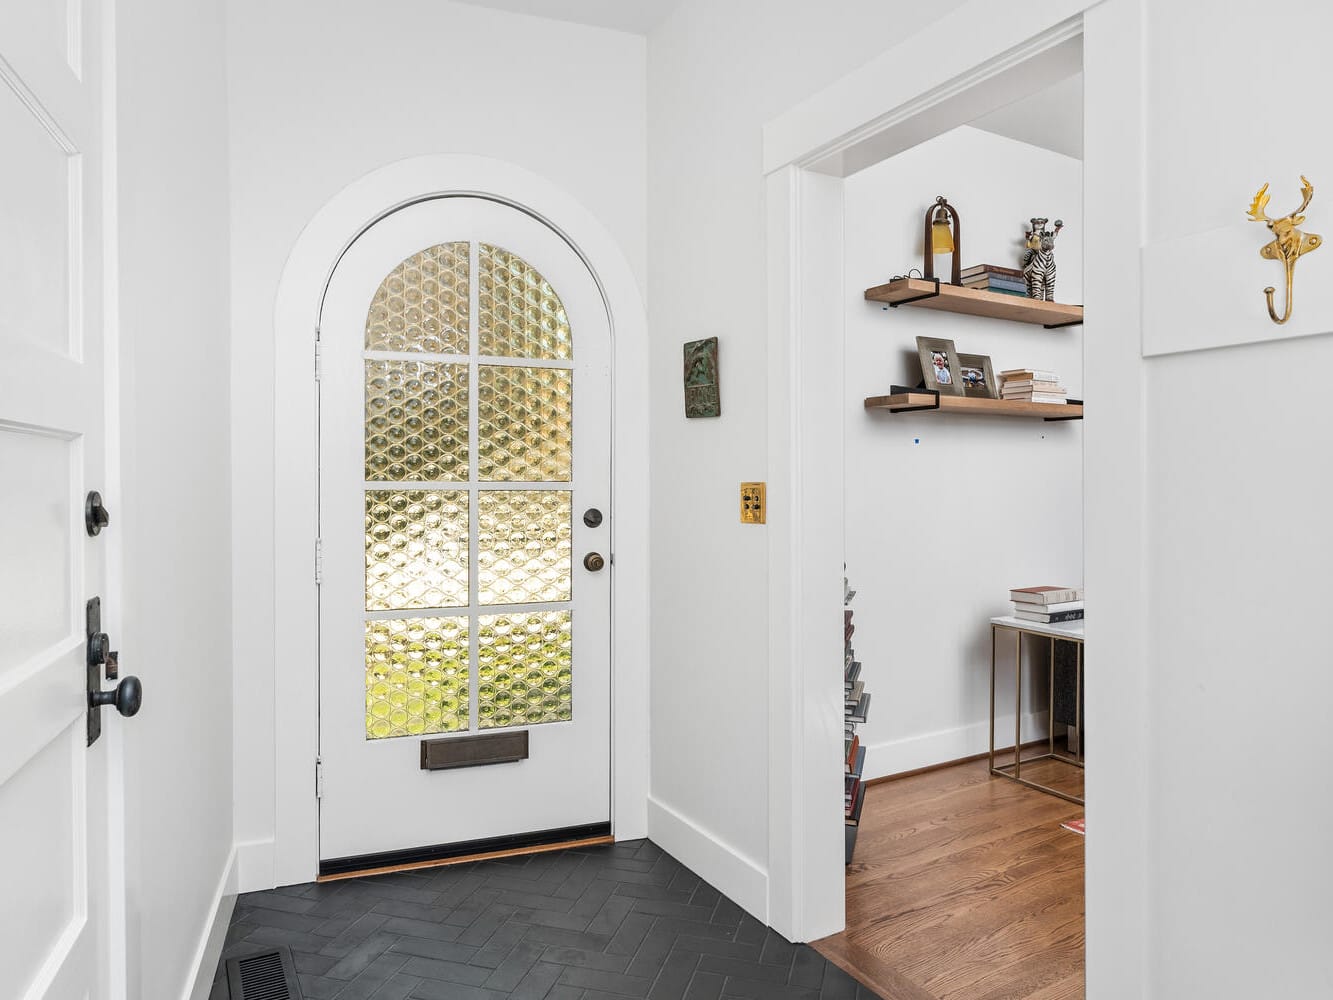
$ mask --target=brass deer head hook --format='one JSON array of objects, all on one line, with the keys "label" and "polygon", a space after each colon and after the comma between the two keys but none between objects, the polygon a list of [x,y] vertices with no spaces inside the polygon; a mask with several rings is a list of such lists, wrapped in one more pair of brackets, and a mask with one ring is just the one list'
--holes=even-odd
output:
[{"label": "brass deer head hook", "polygon": [[1303,200],[1299,207],[1289,215],[1273,219],[1264,212],[1270,199],[1267,182],[1259,189],[1248,211],[1248,217],[1253,221],[1264,222],[1276,238],[1261,249],[1260,254],[1264,259],[1277,260],[1284,264],[1286,281],[1286,308],[1280,319],[1274,308],[1273,302],[1275,290],[1271,285],[1264,290],[1270,316],[1276,324],[1284,324],[1291,317],[1294,264],[1304,254],[1318,248],[1322,243],[1322,237],[1315,234],[1304,234],[1297,227],[1305,221],[1304,211],[1311,201],[1314,191],[1313,185],[1301,175]]}]

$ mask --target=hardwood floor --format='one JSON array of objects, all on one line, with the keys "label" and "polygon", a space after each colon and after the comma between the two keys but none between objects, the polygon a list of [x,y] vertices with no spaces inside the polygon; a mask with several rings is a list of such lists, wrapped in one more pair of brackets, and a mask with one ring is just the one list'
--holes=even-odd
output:
[{"label": "hardwood floor", "polygon": [[[1083,807],[988,774],[984,759],[868,787],[854,863],[847,869],[847,930],[812,944],[825,956],[891,1000],[1069,1000],[1084,996],[1084,838],[1061,828],[1060,823],[1083,815]],[[1082,795],[1082,771],[1065,764],[1049,761],[1023,765],[1023,775]]]}]

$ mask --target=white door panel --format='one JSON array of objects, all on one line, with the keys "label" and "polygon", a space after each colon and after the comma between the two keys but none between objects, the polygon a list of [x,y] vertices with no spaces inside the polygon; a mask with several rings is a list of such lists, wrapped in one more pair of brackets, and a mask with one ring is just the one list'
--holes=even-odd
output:
[{"label": "white door panel", "polygon": [[[479,198],[426,201],[391,214],[360,237],[341,260],[325,300],[320,334],[321,486],[321,859],[329,861],[609,822],[609,567],[597,573],[582,567],[583,554],[596,550],[609,560],[610,519],[592,528],[581,519],[589,507],[610,514],[609,327],[598,288],[580,257],[550,227],[511,207]],[[432,772],[421,768],[421,740],[517,729],[529,733],[529,759],[513,763]],[[572,353],[559,346],[546,358],[509,350],[502,335],[529,321],[555,323],[535,302],[505,298],[510,279],[531,292],[543,278],[567,317]],[[401,331],[419,321],[429,353],[410,349],[416,341]],[[423,656],[445,665],[441,674],[410,669]],[[560,686],[562,655],[572,676],[566,702]],[[367,656],[391,665],[368,680]],[[440,687],[419,698],[422,679]],[[376,419],[367,444],[368,409]]]},{"label": "white door panel", "polygon": [[23,0],[0,8],[0,253],[0,522],[7,531],[0,561],[0,857],[11,859],[0,917],[0,997],[85,1000],[107,996],[110,974],[106,937],[108,797],[114,784],[104,745],[87,747],[86,704],[85,601],[104,592],[104,539],[89,538],[83,527],[84,495],[103,483],[105,403],[101,304],[100,77],[98,9],[81,4]]}]

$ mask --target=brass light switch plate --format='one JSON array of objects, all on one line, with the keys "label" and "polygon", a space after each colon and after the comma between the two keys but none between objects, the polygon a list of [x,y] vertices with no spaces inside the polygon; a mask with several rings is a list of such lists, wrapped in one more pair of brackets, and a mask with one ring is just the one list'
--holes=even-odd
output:
[{"label": "brass light switch plate", "polygon": [[742,482],[740,490],[740,519],[742,523],[753,524],[761,524],[766,523],[766,482]]}]

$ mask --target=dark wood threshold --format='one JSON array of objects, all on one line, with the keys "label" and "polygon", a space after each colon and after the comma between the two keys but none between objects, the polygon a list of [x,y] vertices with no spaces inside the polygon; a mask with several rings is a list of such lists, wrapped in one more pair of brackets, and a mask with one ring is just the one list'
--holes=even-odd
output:
[{"label": "dark wood threshold", "polygon": [[615,837],[608,835],[559,842],[478,853],[453,857],[362,869],[354,871],[318,876],[316,881],[321,883],[368,876],[449,866],[480,861],[546,853],[570,849],[615,844]]}]

